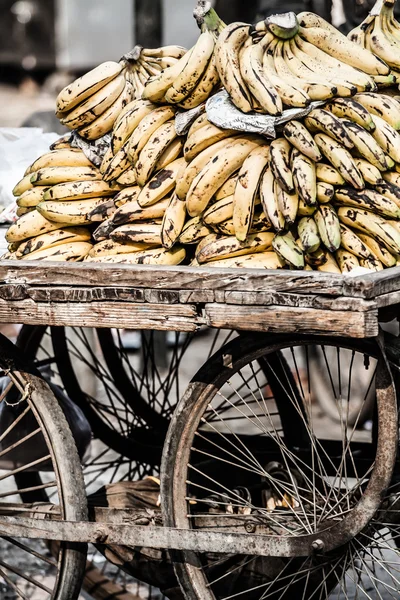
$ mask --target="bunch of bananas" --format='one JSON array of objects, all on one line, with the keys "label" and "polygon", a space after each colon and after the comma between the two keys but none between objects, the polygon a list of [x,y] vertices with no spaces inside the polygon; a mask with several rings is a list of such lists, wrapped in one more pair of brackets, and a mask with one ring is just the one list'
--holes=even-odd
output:
[{"label": "bunch of bananas", "polygon": [[95,68],[76,80],[61,91],[56,100],[56,114],[62,124],[72,130],[77,130],[82,137],[88,140],[95,140],[103,136],[111,130],[117,118],[126,105],[135,99],[141,98],[145,85],[149,79],[178,63],[180,58],[186,54],[186,49],[179,46],[168,46],[152,50],[136,46],[133,51],[123,57],[120,62],[108,61]]},{"label": "bunch of bananas", "polygon": [[378,0],[369,14],[361,24],[348,34],[349,39],[357,44],[370,51],[376,56],[383,60],[391,69],[391,75],[398,81],[400,81],[400,24],[396,19],[394,13],[394,7],[396,0]]}]

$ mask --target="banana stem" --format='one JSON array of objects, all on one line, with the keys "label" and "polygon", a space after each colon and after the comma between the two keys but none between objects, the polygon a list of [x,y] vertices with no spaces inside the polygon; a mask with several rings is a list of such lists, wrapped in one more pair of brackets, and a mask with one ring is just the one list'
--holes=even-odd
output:
[{"label": "banana stem", "polygon": [[212,7],[210,0],[198,0],[197,5],[193,13],[198,25],[200,29],[204,30],[204,28],[209,31],[213,33],[217,36],[226,26],[226,25],[220,18],[217,13]]},{"label": "banana stem", "polygon": [[396,0],[377,0],[370,12],[370,16],[379,16],[384,6],[389,7],[395,6]]},{"label": "banana stem", "polygon": [[123,55],[121,59],[120,58],[120,63],[121,63],[127,66],[128,65],[132,65],[136,63],[139,59],[143,50],[143,47],[139,45],[136,45],[131,51]]}]

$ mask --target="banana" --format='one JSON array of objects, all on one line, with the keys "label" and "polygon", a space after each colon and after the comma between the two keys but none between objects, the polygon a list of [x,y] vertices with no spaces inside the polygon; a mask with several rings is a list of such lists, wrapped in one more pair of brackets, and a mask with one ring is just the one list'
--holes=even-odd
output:
[{"label": "banana", "polygon": [[105,198],[103,203],[96,206],[93,210],[88,213],[88,219],[92,222],[102,222],[112,217],[118,209],[114,199],[109,199]]},{"label": "banana", "polygon": [[122,175],[130,168],[131,168],[131,164],[128,155],[128,150],[129,142],[126,142],[109,163],[106,169],[102,175],[104,181],[109,182],[114,181]]},{"label": "banana", "polygon": [[396,75],[393,73],[388,74],[390,75],[384,76],[376,76],[373,78],[378,88],[379,89],[390,88],[395,85],[396,85],[397,79]]},{"label": "banana", "polygon": [[233,219],[228,219],[228,220],[213,226],[213,230],[220,234],[224,236],[228,236],[228,237],[232,236],[236,237],[235,227],[234,226]]},{"label": "banana", "polygon": [[37,210],[34,210],[20,217],[15,223],[11,224],[7,231],[5,238],[9,243],[14,242],[21,242],[27,239],[38,236],[45,233],[67,226],[67,224],[61,223],[57,223],[50,221],[42,216]]},{"label": "banana", "polygon": [[319,235],[323,244],[329,252],[334,252],[340,247],[341,241],[340,225],[337,213],[330,205],[326,204],[327,205],[321,205],[314,215],[314,219],[318,228]]},{"label": "banana", "polygon": [[391,252],[398,254],[400,250],[400,233],[389,223],[382,218],[367,210],[347,207],[341,207],[338,211],[338,215],[341,222],[347,225],[371,236],[381,243]]},{"label": "banana", "polygon": [[340,225],[341,233],[341,245],[343,248],[359,258],[369,258],[373,256],[370,249],[360,237],[360,232],[355,233],[353,230],[341,223]]},{"label": "banana", "polygon": [[305,267],[304,253],[295,242],[291,234],[281,235],[277,234],[272,241],[272,246],[279,258],[280,258],[292,268],[297,269],[301,269]]},{"label": "banana", "polygon": [[383,119],[374,114],[373,119],[376,127],[372,134],[375,140],[387,155],[389,155],[391,159],[397,163],[400,163],[400,134],[390,125]]},{"label": "banana", "polygon": [[374,258],[369,258],[367,259],[360,259],[360,266],[375,272],[378,272],[383,270],[383,265],[378,259]]},{"label": "banana", "polygon": [[286,62],[283,51],[283,44],[276,39],[271,45],[268,52],[273,52],[273,56],[275,68],[279,76],[285,81],[294,87],[301,90],[310,97],[312,101],[318,101],[327,99],[333,97],[335,88],[332,86],[324,83],[302,79],[299,77],[291,70]]},{"label": "banana", "polygon": [[304,120],[305,125],[310,132],[315,133],[319,131],[328,135],[348,149],[354,148],[354,145],[346,129],[343,125],[341,120],[328,111],[320,108],[318,108],[311,111]]},{"label": "banana", "polygon": [[23,260],[36,260],[51,261],[55,262],[64,261],[74,262],[83,260],[92,248],[92,244],[87,242],[80,242],[76,241],[74,242],[66,243],[55,246],[52,246],[46,249],[37,250],[28,254],[23,257]]},{"label": "banana", "polygon": [[397,261],[395,257],[387,250],[385,246],[377,241],[373,237],[359,232],[358,236],[362,241],[370,250],[373,256],[383,264],[387,267],[391,267],[395,266]]},{"label": "banana", "polygon": [[355,162],[349,151],[340,144],[325,134],[316,134],[315,139],[318,146],[324,155],[340,173],[345,180],[347,182],[357,189],[364,189],[365,184],[360,172],[357,167]]},{"label": "banana", "polygon": [[111,219],[108,219],[103,222],[96,228],[92,234],[92,236],[95,241],[96,242],[100,242],[110,238],[109,237],[111,233],[115,227]]},{"label": "banana", "polygon": [[176,160],[180,157],[184,146],[184,142],[182,138],[178,137],[170,143],[160,157],[155,167],[155,172],[157,172],[168,167]]},{"label": "banana", "polygon": [[28,208],[30,207],[18,207],[16,210],[16,216],[19,217],[28,213],[34,210],[34,207]]},{"label": "banana", "polygon": [[[356,87],[358,91],[370,91],[375,89],[374,81],[372,77],[337,59],[327,53],[327,52],[308,42],[300,36],[296,36],[296,45],[309,57],[317,61],[324,70],[324,72],[326,78],[325,69],[326,69],[336,77],[340,77],[346,80],[351,84]],[[307,59],[306,64],[309,64]]]},{"label": "banana", "polygon": [[279,76],[276,70],[273,56],[273,52],[268,49],[274,37],[268,32],[259,44],[263,49],[262,63],[264,73],[275,89],[280,97],[284,105],[290,107],[305,107],[309,105],[311,101],[311,99],[309,95],[301,89],[295,87],[280,77]]},{"label": "banana", "polygon": [[207,207],[212,197],[224,182],[241,166],[243,162],[256,145],[263,145],[264,141],[259,138],[249,136],[248,138],[240,138],[223,147],[205,166],[195,178],[191,185],[186,198],[188,212],[191,217],[200,215]]},{"label": "banana", "polygon": [[44,192],[50,188],[43,186],[35,186],[34,188],[23,193],[16,201],[18,206],[26,208],[36,207],[39,202],[42,201]]},{"label": "banana", "polygon": [[171,197],[167,207],[165,211],[163,221],[161,227],[161,240],[163,247],[170,249],[177,241],[184,227],[186,216],[186,205],[185,200],[181,200],[174,192]]},{"label": "banana", "polygon": [[176,104],[181,102],[193,91],[197,84],[204,74],[213,55],[215,43],[213,35],[208,31],[204,31],[199,37],[184,68],[174,81],[164,96],[167,103]]},{"label": "banana", "polygon": [[19,197],[20,196],[25,192],[32,189],[33,185],[31,181],[32,174],[28,174],[23,177],[15,186],[12,191],[12,192],[15,197]]},{"label": "banana", "polygon": [[396,231],[400,233],[400,223],[398,221],[394,220],[387,220],[386,223],[390,224]]},{"label": "banana", "polygon": [[66,201],[84,200],[84,199],[110,196],[116,194],[115,189],[113,189],[106,182],[96,180],[94,181],[75,181],[64,183],[60,183],[47,188],[43,193],[43,200]]},{"label": "banana", "polygon": [[186,257],[186,250],[182,247],[176,247],[169,250],[162,248],[150,248],[146,250],[111,256],[90,257],[88,261],[92,262],[116,263],[129,264],[154,265],[172,266],[181,264]]},{"label": "banana", "polygon": [[399,187],[388,182],[383,181],[383,182],[376,185],[375,188],[378,193],[388,198],[394,202],[400,209],[400,189]]},{"label": "banana", "polygon": [[112,61],[108,61],[95,68],[76,80],[61,91],[56,100],[57,114],[64,113],[72,109],[77,105],[85,100],[94,94],[108,83],[117,77],[122,72],[123,68],[121,64]]},{"label": "banana", "polygon": [[211,234],[211,230],[208,226],[204,224],[201,217],[195,217],[186,222],[179,237],[179,243],[184,244],[193,244],[198,242],[202,239]]},{"label": "banana", "polygon": [[166,210],[170,202],[170,198],[164,198],[155,204],[142,208],[139,204],[137,200],[133,200],[126,203],[117,209],[110,217],[115,227],[129,223],[141,221],[160,219],[164,217]]},{"label": "banana", "polygon": [[298,213],[299,197],[296,192],[290,195],[277,184],[275,187],[275,192],[277,200],[278,208],[285,221],[288,226],[292,225],[295,221]]},{"label": "banana", "polygon": [[400,51],[398,45],[398,40],[394,40],[390,38],[390,35],[386,35],[385,31],[382,28],[382,15],[375,18],[371,27],[366,33],[366,40],[367,45],[373,53],[391,67],[398,69],[400,65]]},{"label": "banana", "polygon": [[293,149],[290,162],[294,185],[298,196],[307,204],[311,206],[317,204],[317,184],[315,163],[310,159],[297,150]]},{"label": "banana", "polygon": [[318,228],[313,218],[311,217],[304,217],[299,220],[297,227],[299,236],[304,252],[308,253],[312,253],[318,250],[321,242],[318,231]]},{"label": "banana", "polygon": [[218,260],[214,260],[207,264],[207,267],[220,268],[243,268],[272,269],[272,270],[285,268],[285,264],[278,256],[275,252],[261,252],[259,253],[246,255],[241,257]]},{"label": "banana", "polygon": [[337,117],[352,121],[363,127],[368,131],[373,132],[375,128],[375,124],[369,111],[361,104],[353,98],[336,98],[323,107]]},{"label": "banana", "polygon": [[316,172],[317,182],[325,183],[333,186],[338,185],[344,185],[345,181],[340,172],[331,165],[323,163],[317,163],[316,166]]},{"label": "banana", "polygon": [[220,82],[219,76],[216,64],[215,56],[212,57],[204,74],[200,79],[194,89],[187,98],[178,104],[179,107],[188,110],[195,108],[207,101],[217,87]]},{"label": "banana", "polygon": [[112,240],[121,243],[133,243],[140,242],[157,245],[161,246],[161,222],[152,220],[153,221],[134,223],[130,223],[118,227],[111,232],[110,236]]},{"label": "banana", "polygon": [[149,181],[158,161],[168,146],[177,136],[174,120],[160,126],[152,135],[142,150],[135,166],[138,185],[143,186]]},{"label": "banana", "polygon": [[99,167],[99,170],[102,175],[105,173],[108,167],[112,160],[113,160],[114,156],[111,146],[109,146],[105,152],[102,158],[102,161]]},{"label": "banana", "polygon": [[[203,214],[203,221],[205,224],[210,226],[217,225],[233,218],[234,204],[234,195],[232,194],[221,199],[212,204]],[[255,205],[260,204],[260,200],[257,196],[255,199]]]},{"label": "banana", "polygon": [[86,158],[85,154],[81,150],[69,148],[63,148],[45,153],[30,165],[25,174],[33,173],[41,169],[52,167],[94,167],[90,160]]},{"label": "banana", "polygon": [[226,138],[208,148],[199,154],[194,160],[189,163],[180,180],[176,182],[176,192],[181,199],[185,198],[195,177],[200,173],[210,160],[217,156],[220,151],[231,143],[236,138]]},{"label": "banana", "polygon": [[125,107],[117,118],[113,127],[111,143],[112,154],[115,155],[123,146],[128,140],[134,131],[145,117],[147,116],[157,108],[155,105],[145,100],[136,100],[125,106]]},{"label": "banana", "polygon": [[328,29],[328,23],[319,16],[314,25],[310,25],[310,21],[307,16],[311,14],[313,19],[317,16],[312,13],[302,13],[298,15],[300,27],[299,33],[302,38],[339,60],[357,69],[370,75],[386,75],[390,72],[387,64],[367,50],[359,46],[348,39],[335,28]]},{"label": "banana", "polygon": [[260,179],[269,162],[269,145],[257,147],[251,151],[245,160],[239,172],[233,200],[233,222],[237,239],[241,241],[245,241],[251,227],[254,213],[255,199],[259,189]]},{"label": "banana", "polygon": [[98,169],[93,167],[47,167],[49,168],[44,168],[37,171],[31,175],[31,182],[33,185],[46,186],[56,185],[62,183],[85,181],[98,181],[102,179],[101,175]]},{"label": "banana", "polygon": [[187,53],[187,49],[181,46],[177,45],[169,45],[154,49],[148,49],[146,48],[142,50],[142,55],[147,58],[155,58],[159,59],[166,58],[170,58],[179,59]]},{"label": "banana", "polygon": [[50,151],[62,149],[71,149],[71,132],[68,132],[68,133],[62,136],[52,144],[49,146]]},{"label": "banana", "polygon": [[236,187],[238,174],[236,173],[228,179],[219,189],[216,193],[214,197],[215,201],[221,200],[229,196],[233,195]]},{"label": "banana", "polygon": [[123,109],[133,98],[133,85],[126,81],[125,87],[120,95],[109,108],[105,110],[102,114],[89,124],[85,126],[81,127],[77,130],[80,136],[90,141],[99,139],[111,131],[117,118]]},{"label": "banana", "polygon": [[317,270],[323,272],[338,274],[341,274],[342,272],[334,257],[330,252],[326,251],[324,253],[325,261],[324,263],[317,266]]},{"label": "banana", "polygon": [[[324,97],[319,98],[327,100],[337,94],[337,87],[326,79],[318,76],[299,59],[294,55],[291,41],[286,41],[278,43],[283,45],[282,46],[283,57],[287,64],[293,75],[298,77],[304,81],[309,86],[311,85],[315,87],[318,86],[324,91]],[[311,95],[309,91],[306,92]]]},{"label": "banana", "polygon": [[278,200],[280,187],[275,179],[271,169],[268,167],[265,171],[260,181],[260,194],[262,206],[276,232],[282,232],[285,228],[285,220],[283,215],[280,210]]},{"label": "banana", "polygon": [[205,126],[211,123],[208,120],[208,116],[206,112],[204,112],[194,120],[189,129],[187,135],[188,139],[191,136],[204,126]]},{"label": "banana", "polygon": [[281,98],[265,74],[263,66],[263,47],[259,44],[246,46],[240,54],[240,71],[243,79],[254,97],[260,106],[263,112],[270,115],[275,116],[281,115],[283,111],[283,106]]},{"label": "banana", "polygon": [[244,23],[232,23],[225,28],[220,34],[215,46],[215,56],[218,72],[221,80],[236,107],[244,113],[248,113],[252,111],[252,106],[251,97],[242,76],[240,69],[240,51],[243,45],[249,38],[250,26]]},{"label": "banana", "polygon": [[116,179],[116,184],[120,186],[121,187],[129,187],[133,186],[137,183],[136,180],[136,173],[135,169],[131,168],[129,168]]},{"label": "banana", "polygon": [[312,216],[315,212],[317,210],[317,206],[310,206],[306,205],[302,199],[299,199],[299,204],[297,213],[299,217]]},{"label": "banana", "polygon": [[318,80],[325,82],[327,81],[337,89],[337,94],[344,97],[352,96],[358,91],[356,86],[344,74],[342,78],[338,70],[330,67],[326,62],[324,63],[303,51],[301,47],[302,44],[300,36],[297,36],[287,42],[290,46],[291,51],[296,58],[301,64],[306,66],[308,70],[313,72],[313,76]]},{"label": "banana", "polygon": [[356,159],[355,161],[358,168],[365,182],[373,186],[383,182],[382,175],[379,169],[373,165],[368,161],[364,159]]},{"label": "banana", "polygon": [[395,202],[373,190],[369,190],[357,191],[350,188],[337,189],[335,195],[335,203],[344,206],[354,206],[360,208],[364,208],[384,217],[392,219],[400,219],[400,209]]},{"label": "banana", "polygon": [[317,182],[317,186],[316,191],[317,201],[322,204],[330,203],[333,199],[335,194],[335,190],[333,186],[329,184],[322,182]]},{"label": "banana", "polygon": [[225,130],[208,123],[197,131],[191,136],[188,137],[183,150],[186,161],[189,162],[193,160],[197,155],[207,148],[220,141],[228,137],[233,137],[237,132],[225,129]]},{"label": "banana", "polygon": [[383,179],[388,183],[393,185],[397,187],[400,187],[400,174],[396,172],[385,172],[387,173],[383,173]]},{"label": "banana", "polygon": [[305,253],[305,261],[307,265],[313,269],[315,269],[326,264],[328,261],[328,252],[320,247],[319,249],[312,253]]},{"label": "banana", "polygon": [[42,202],[37,205],[37,210],[44,218],[56,223],[60,223],[65,226],[70,225],[85,225],[90,223],[88,215],[96,206],[104,202],[104,198],[93,198],[89,199],[70,202],[64,202],[50,201]]},{"label": "banana", "polygon": [[274,236],[274,234],[269,232],[260,233],[249,235],[245,242],[240,242],[235,236],[224,236],[216,239],[212,239],[208,244],[204,243],[201,247],[196,249],[196,258],[200,264],[212,261],[217,260],[261,252],[271,249]]},{"label": "banana", "polygon": [[101,115],[115,102],[124,90],[126,82],[124,74],[120,74],[99,90],[77,106],[60,119],[62,124],[70,129],[76,129],[80,127],[88,125]]},{"label": "banana", "polygon": [[138,197],[138,202],[141,207],[149,206],[156,203],[170,193],[175,186],[177,180],[186,164],[185,158],[180,158],[173,162],[166,168],[160,171],[142,188]]},{"label": "banana", "polygon": [[360,263],[356,256],[349,252],[340,248],[335,253],[335,257],[338,265],[342,273],[349,273],[354,269],[360,266]]},{"label": "banana", "polygon": [[60,245],[60,244],[76,242],[90,242],[91,235],[88,229],[81,227],[71,227],[65,229],[61,228],[50,232],[39,235],[20,244],[16,252],[17,257],[19,258],[36,251],[43,250]]},{"label": "banana", "polygon": [[94,245],[88,254],[88,258],[94,258],[102,256],[112,256],[124,254],[128,254],[134,252],[140,252],[154,247],[152,245],[140,243],[124,244],[120,244],[111,240],[105,240]]},{"label": "banana", "polygon": [[165,96],[173,83],[179,77],[186,67],[191,57],[193,48],[180,58],[177,63],[161,72],[160,74],[152,77],[147,81],[142,94],[142,98],[145,100],[149,100],[156,103],[165,101]]},{"label": "banana", "polygon": [[396,130],[400,130],[400,105],[392,98],[390,96],[376,93],[363,93],[355,95],[354,99],[368,110],[371,114],[382,118],[383,119]]},{"label": "banana", "polygon": [[290,143],[284,138],[279,138],[272,141],[270,145],[270,167],[274,176],[279,183],[280,186],[289,194],[293,194],[295,191],[295,187],[292,172],[290,166],[290,158],[292,147]]},{"label": "banana", "polygon": [[394,166],[394,163],[390,156],[386,154],[370,133],[368,133],[365,129],[351,121],[343,121],[347,131],[354,144],[355,147],[362,157],[369,161],[372,164],[381,171],[384,171]]},{"label": "banana", "polygon": [[130,138],[127,154],[129,159],[134,166],[138,160],[140,153],[152,136],[160,127],[174,118],[176,112],[174,108],[169,106],[164,106],[156,109],[142,119],[139,125],[135,129]]},{"label": "banana", "polygon": [[318,162],[322,159],[322,155],[312,136],[305,126],[299,121],[294,120],[287,122],[283,129],[283,135],[291,144],[295,148],[314,162]]}]

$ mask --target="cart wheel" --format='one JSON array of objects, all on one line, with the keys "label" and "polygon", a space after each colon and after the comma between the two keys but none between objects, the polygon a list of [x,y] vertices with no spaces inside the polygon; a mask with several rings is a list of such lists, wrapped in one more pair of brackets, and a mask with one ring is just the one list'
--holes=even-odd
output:
[{"label": "cart wheel", "polygon": [[[394,477],[390,486],[397,448],[397,409],[393,382],[374,341],[253,335],[238,338],[217,352],[198,372],[175,411],[164,447],[162,469],[162,509],[165,526],[182,529],[215,528],[274,537],[293,549],[284,556],[237,556],[184,551],[172,551],[175,572],[187,600],[260,600],[394,598],[400,594],[399,566],[400,552],[395,543],[400,535],[400,493]],[[341,422],[336,426],[317,417],[312,399],[314,392],[314,375],[309,350],[313,347],[328,349],[339,368],[333,373],[330,361],[325,362],[327,389],[332,390],[341,410]],[[356,423],[349,425],[348,416],[354,395],[367,399],[371,388],[377,391],[377,425],[371,433],[356,431]],[[306,555],[297,549],[307,536],[317,534],[324,539],[329,528],[332,550]],[[289,431],[282,402],[291,403],[296,415]],[[365,508],[369,500],[382,508],[366,523]],[[279,355],[282,360],[281,375],[274,368],[265,369]],[[302,442],[292,434],[295,429],[306,431],[307,439]],[[359,364],[364,366],[362,379]]]},{"label": "cart wheel", "polygon": [[[40,375],[26,360],[12,343],[0,335],[0,377],[9,376],[1,382],[6,386],[0,397],[0,531],[8,531],[3,517],[26,518],[49,519],[53,513],[58,520],[78,521],[87,520],[87,505],[83,478],[78,453],[66,419],[52,391]],[[0,540],[0,583],[6,598],[74,600],[79,596],[84,575],[86,559],[86,544],[55,543],[51,554],[45,541],[3,536]]]},{"label": "cart wheel", "polygon": [[[24,326],[21,330],[17,343],[36,363],[39,368],[51,371],[51,380],[60,385],[68,396],[80,406],[91,426],[94,438],[90,453],[83,465],[87,495],[93,493],[103,485],[119,481],[140,479],[146,476],[159,474],[163,442],[172,413],[182,393],[199,365],[236,334],[231,332],[209,330],[191,334],[176,333],[169,344],[163,366],[156,360],[157,348],[157,332],[150,331],[143,334],[141,354],[128,353],[123,346],[120,331],[107,329],[95,330],[56,327],[52,328]],[[83,587],[95,598],[104,598],[103,589],[110,590],[110,580],[113,585],[113,595],[126,593],[123,598],[137,600],[139,596],[146,600],[162,598],[159,591],[151,586],[138,582],[104,560],[90,548],[89,555],[92,561]],[[81,364],[86,366],[86,373],[94,377],[94,390],[90,390],[85,377],[76,367]]]}]

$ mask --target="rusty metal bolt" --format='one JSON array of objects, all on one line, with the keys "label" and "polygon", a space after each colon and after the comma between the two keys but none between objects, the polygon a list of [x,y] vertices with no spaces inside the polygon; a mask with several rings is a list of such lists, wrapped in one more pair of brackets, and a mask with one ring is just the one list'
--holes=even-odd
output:
[{"label": "rusty metal bolt", "polygon": [[319,539],[317,539],[312,543],[312,547],[315,552],[323,552],[325,545],[323,541]]},{"label": "rusty metal bolt", "polygon": [[255,533],[256,531],[256,524],[249,521],[245,523],[245,529],[247,533]]}]

